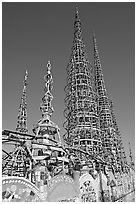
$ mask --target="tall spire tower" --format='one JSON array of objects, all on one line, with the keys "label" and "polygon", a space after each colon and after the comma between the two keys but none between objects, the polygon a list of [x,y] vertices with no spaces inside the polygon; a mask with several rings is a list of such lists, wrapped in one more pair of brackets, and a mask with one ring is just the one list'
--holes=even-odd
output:
[{"label": "tall spire tower", "polygon": [[74,37],[72,51],[69,63],[67,69],[67,84],[65,88],[66,94],[65,102],[66,108],[64,112],[66,119],[64,126],[67,132],[64,136],[64,140],[71,146],[75,148],[79,148],[84,150],[90,152],[90,154],[99,154],[101,147],[100,133],[99,124],[99,119],[97,113],[97,96],[93,89],[93,78],[91,72],[91,64],[89,63],[85,49],[85,45],[83,41],[81,26],[81,21],[80,21],[78,9],[76,8],[75,20],[74,25]]},{"label": "tall spire tower", "polygon": [[19,109],[18,120],[16,130],[22,133],[26,133],[28,132],[27,125],[27,107],[26,96],[26,92],[27,82],[28,74],[27,69],[26,71],[23,83],[23,93],[22,95],[20,104]]}]

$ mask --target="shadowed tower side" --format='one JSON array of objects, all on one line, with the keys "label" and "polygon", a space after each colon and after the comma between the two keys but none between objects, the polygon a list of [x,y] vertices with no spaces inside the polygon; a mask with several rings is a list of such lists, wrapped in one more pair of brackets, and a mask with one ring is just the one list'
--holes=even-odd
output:
[{"label": "shadowed tower side", "polygon": [[111,100],[109,99],[105,85],[102,69],[98,50],[97,45],[95,34],[94,34],[93,38],[94,52],[94,76],[95,90],[98,96],[98,114],[100,121],[100,127],[102,135],[101,138],[102,142],[103,154],[104,159],[112,170],[115,172],[113,173],[121,172],[119,173],[124,172],[128,170],[126,157],[119,130],[117,124],[113,109],[113,104]]}]

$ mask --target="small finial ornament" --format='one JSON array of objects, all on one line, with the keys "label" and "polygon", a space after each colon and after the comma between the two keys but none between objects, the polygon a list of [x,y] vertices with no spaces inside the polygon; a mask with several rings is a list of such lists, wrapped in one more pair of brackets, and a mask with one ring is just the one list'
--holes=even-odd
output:
[{"label": "small finial ornament", "polygon": [[45,93],[43,99],[42,97],[42,102],[40,108],[40,109],[42,113],[42,117],[45,118],[52,115],[53,111],[53,106],[52,108],[51,102],[53,98],[52,93],[51,95],[51,91],[53,87],[52,85],[53,81],[51,71],[51,65],[50,61],[48,61],[47,66],[47,72],[45,76],[44,77],[45,83],[45,87],[44,89]]},{"label": "small finial ornament", "polygon": [[[48,83],[52,83],[53,81],[52,80],[51,69],[51,65],[50,61],[48,61],[47,66],[47,73],[44,77],[45,82]],[[46,86],[47,86],[47,85],[46,84]]]},{"label": "small finial ornament", "polygon": [[48,71],[52,70],[51,69],[51,64],[50,59],[47,64]]}]

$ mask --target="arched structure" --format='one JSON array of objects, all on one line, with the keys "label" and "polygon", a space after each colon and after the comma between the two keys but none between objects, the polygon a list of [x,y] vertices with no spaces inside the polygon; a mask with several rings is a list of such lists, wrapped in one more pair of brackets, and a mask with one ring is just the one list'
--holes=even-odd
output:
[{"label": "arched structure", "polygon": [[73,179],[71,177],[64,174],[65,175],[58,175],[52,179],[51,180],[49,183],[48,188],[48,192],[47,201],[52,202],[62,202],[69,201],[73,202],[73,201],[77,200],[78,196],[79,196],[78,193],[77,186]]},{"label": "arched structure", "polygon": [[5,202],[38,202],[42,201],[41,195],[39,193],[39,189],[33,184],[28,180],[27,179],[13,176],[9,177],[3,177],[2,180],[2,201]]}]

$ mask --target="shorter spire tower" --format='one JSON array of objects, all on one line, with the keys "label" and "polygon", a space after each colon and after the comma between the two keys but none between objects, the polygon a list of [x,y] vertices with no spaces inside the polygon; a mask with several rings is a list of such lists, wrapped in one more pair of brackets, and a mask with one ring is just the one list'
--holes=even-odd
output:
[{"label": "shorter spire tower", "polygon": [[58,156],[59,152],[59,146],[61,146],[60,130],[58,126],[53,122],[51,121],[51,117],[54,110],[51,104],[53,97],[51,93],[53,80],[51,72],[51,65],[50,61],[48,61],[47,66],[47,72],[45,76],[44,77],[45,84],[44,91],[44,95],[42,99],[42,102],[40,106],[40,110],[42,114],[42,117],[34,127],[33,130],[35,137],[33,141],[32,140],[32,144],[33,152],[32,150],[33,157],[35,161],[36,162],[34,167],[33,182],[37,187],[42,186],[42,189],[46,188],[47,183],[44,182],[42,177],[38,178],[39,177],[35,178],[38,173],[40,174],[44,174],[47,178],[51,179],[50,172],[52,168],[52,176],[58,172],[59,170],[59,166],[55,166],[57,165],[51,167],[52,159]]},{"label": "shorter spire tower", "polygon": [[111,166],[115,163],[116,163],[116,151],[114,145],[115,135],[114,137],[113,121],[111,111],[110,102],[105,85],[102,69],[100,59],[98,50],[97,45],[95,34],[94,34],[93,38],[94,54],[94,88],[98,96],[98,114],[100,121],[100,127],[102,134],[101,138],[102,140],[103,152],[103,156],[107,163]]},{"label": "shorter spire tower", "polygon": [[17,124],[16,131],[18,131],[22,133],[26,133],[28,132],[27,125],[27,108],[26,95],[26,91],[27,83],[28,73],[26,69],[24,80],[23,83],[23,93],[22,95],[20,104],[19,109],[18,120]]},{"label": "shorter spire tower", "polygon": [[50,120],[52,119],[50,119],[54,111],[54,110],[51,103],[53,98],[53,94],[52,96],[51,91],[53,87],[52,85],[53,81],[53,80],[51,72],[51,65],[50,61],[48,61],[47,66],[47,72],[45,76],[44,77],[45,84],[44,91],[44,95],[42,98],[42,102],[40,106],[40,110],[42,114],[42,119],[40,119],[40,120],[33,129],[33,131],[36,136],[36,138],[42,137],[43,135],[43,142],[46,141],[50,142],[53,138],[53,142],[54,140],[62,142],[61,141],[59,133],[59,129],[57,125]]},{"label": "shorter spire tower", "polygon": [[95,34],[94,34],[93,38],[94,52],[94,76],[95,90],[98,95],[98,115],[100,119],[100,128],[102,132],[102,137],[101,135],[102,140],[102,144],[104,153],[103,154],[105,160],[109,165],[110,163],[110,168],[115,167],[115,172],[120,171],[122,170],[123,172],[127,171],[127,163],[124,148],[122,142],[122,141],[118,128],[113,110],[113,106],[112,102],[110,102],[105,85],[99,54],[98,50],[97,45]]},{"label": "shorter spire tower", "polygon": [[[14,176],[29,178],[28,177],[27,171],[30,167],[30,163],[31,163],[27,149],[25,145],[25,141],[22,140],[22,143],[20,140],[19,144],[15,144],[14,150],[11,152],[11,156],[7,161],[4,167],[3,168],[3,175]],[[18,121],[16,129],[17,132],[18,130],[18,136],[20,136],[19,132],[20,133],[24,133],[24,134],[28,132],[27,125],[27,108],[26,95],[26,91],[28,74],[27,70],[26,70],[23,82],[23,92],[19,108]]]},{"label": "shorter spire tower", "polygon": [[95,89],[97,93],[99,98],[98,99],[99,106],[98,111],[98,113],[100,117],[100,128],[103,130],[111,126],[112,128],[112,119],[110,109],[110,103],[105,86],[105,84],[102,70],[101,65],[99,54],[98,50],[97,45],[95,34],[94,34],[93,38],[94,52],[94,77]]}]

